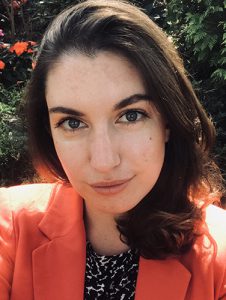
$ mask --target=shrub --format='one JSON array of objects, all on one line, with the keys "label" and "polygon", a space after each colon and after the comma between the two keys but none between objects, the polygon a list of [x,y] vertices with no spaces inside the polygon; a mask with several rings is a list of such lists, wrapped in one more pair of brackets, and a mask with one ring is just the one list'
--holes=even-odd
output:
[{"label": "shrub", "polygon": [[217,142],[215,151],[219,165],[226,180],[226,105],[225,101],[226,95],[225,85],[226,81],[226,22],[225,15],[226,1],[218,0],[194,0],[190,1],[186,0],[171,0],[166,5],[167,10],[165,22],[165,28],[173,38],[177,45],[180,52],[185,60],[186,66],[192,77],[193,84],[196,88],[198,94],[205,107],[211,116],[216,125],[217,131]]},{"label": "shrub", "polygon": [[0,149],[0,185],[7,185],[16,184],[22,182],[32,176],[34,172],[33,171],[28,155],[27,146],[26,148],[27,137],[26,130],[24,122],[24,117],[22,112],[21,99],[23,93],[21,90],[13,89],[7,90],[0,84],[0,133],[1,138]]},{"label": "shrub", "polygon": [[0,65],[0,83],[6,87],[16,86],[15,85],[19,86],[23,86],[26,81],[30,78],[30,74],[32,70],[34,53],[36,53],[37,46],[35,42],[31,41],[19,41],[11,45],[4,42],[0,43],[0,58],[1,56]]}]

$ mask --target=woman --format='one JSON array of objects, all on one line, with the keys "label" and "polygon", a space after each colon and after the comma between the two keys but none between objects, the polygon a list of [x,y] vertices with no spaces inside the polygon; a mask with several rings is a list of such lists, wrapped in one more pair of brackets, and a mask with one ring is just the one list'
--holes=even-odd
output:
[{"label": "woman", "polygon": [[220,176],[210,156],[215,134],[214,128],[193,91],[176,51],[161,30],[142,12],[134,6],[120,1],[89,0],[65,10],[53,22],[45,34],[40,49],[35,70],[27,91],[27,103],[31,148],[35,166],[44,179],[58,183],[24,185],[1,190],[0,291],[1,299],[21,300],[124,299],[146,300],[150,299],[203,300],[226,299],[226,212],[209,204],[220,197]]}]

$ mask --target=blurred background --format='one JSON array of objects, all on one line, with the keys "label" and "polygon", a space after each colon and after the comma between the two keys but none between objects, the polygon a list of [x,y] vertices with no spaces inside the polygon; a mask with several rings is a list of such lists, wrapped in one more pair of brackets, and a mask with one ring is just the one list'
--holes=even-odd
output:
[{"label": "blurred background", "polygon": [[[26,124],[23,111],[23,96],[25,87],[35,66],[35,57],[43,33],[51,20],[66,7],[77,2],[68,0],[64,1],[42,1],[24,0],[18,1],[0,0],[0,186],[6,186],[28,182],[36,178],[28,152],[27,145],[27,128],[30,124]],[[129,1],[143,8],[146,13],[168,34],[170,40],[174,42],[183,59],[190,78],[197,94],[217,128],[217,142],[213,154],[226,180],[226,13],[226,0],[199,0],[141,1]]]}]

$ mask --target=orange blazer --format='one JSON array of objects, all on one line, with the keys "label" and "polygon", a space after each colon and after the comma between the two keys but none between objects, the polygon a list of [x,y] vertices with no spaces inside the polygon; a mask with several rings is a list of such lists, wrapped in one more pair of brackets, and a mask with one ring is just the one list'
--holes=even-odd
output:
[{"label": "orange blazer", "polygon": [[[84,296],[84,285],[86,254],[86,239],[83,218],[83,201],[70,185],[56,184],[41,184],[27,185],[0,189],[0,300],[82,300]],[[226,299],[226,211],[210,205],[206,212],[206,233],[198,239],[190,252],[176,259],[156,260],[147,260],[140,257],[135,300],[218,300]]]}]

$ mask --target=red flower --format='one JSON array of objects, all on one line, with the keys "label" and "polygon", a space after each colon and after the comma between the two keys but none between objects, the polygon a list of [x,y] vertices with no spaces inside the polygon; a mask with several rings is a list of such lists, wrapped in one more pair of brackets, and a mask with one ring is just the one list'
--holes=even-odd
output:
[{"label": "red flower", "polygon": [[36,45],[37,43],[33,41],[28,41],[26,42],[17,42],[13,45],[11,46],[9,50],[10,52],[14,52],[14,50],[18,57],[19,56],[25,52],[29,53],[33,53],[33,50],[29,47],[32,47]]},{"label": "red flower", "polygon": [[17,42],[12,46],[11,46],[9,50],[10,52],[14,52],[14,50],[17,55],[18,56],[19,56],[25,52],[26,52],[29,44],[27,43],[29,42]]},{"label": "red flower", "polygon": [[0,70],[3,70],[5,68],[5,64],[1,59],[0,61]]}]

